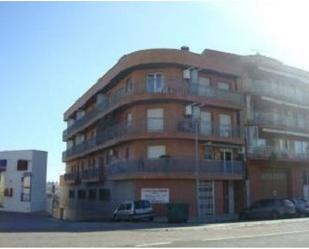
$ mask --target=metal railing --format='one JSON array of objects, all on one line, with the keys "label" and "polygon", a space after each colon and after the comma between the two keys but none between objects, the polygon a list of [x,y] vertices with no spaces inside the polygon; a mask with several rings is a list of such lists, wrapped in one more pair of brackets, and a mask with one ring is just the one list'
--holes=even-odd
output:
[{"label": "metal railing", "polygon": [[274,159],[272,160],[280,159],[301,160],[309,160],[309,152],[301,153],[296,152],[294,151],[286,150],[274,147],[275,146],[252,146],[248,148],[247,153],[251,158],[262,159]]},{"label": "metal railing", "polygon": [[[168,135],[174,135],[189,134],[194,136],[195,134],[194,124],[192,120],[177,120],[172,118],[168,119],[160,118],[147,118],[149,119],[131,121],[130,123],[126,122],[120,123],[116,125],[106,128],[102,131],[98,131],[95,138],[91,140],[86,140],[80,144],[72,147],[63,153],[63,158],[64,162],[67,158],[89,151],[99,145],[102,145],[111,140],[116,139],[123,139],[127,138],[132,137],[138,138],[139,136],[163,134]],[[210,130],[205,131],[202,125],[199,129],[199,139],[203,139],[212,137],[212,139],[216,139],[216,137],[221,139],[230,138],[241,138],[242,136],[240,128],[233,128],[224,126],[218,127],[213,126]]]},{"label": "metal railing", "polygon": [[82,180],[86,180],[97,179],[101,177],[103,177],[103,168],[101,167],[97,168],[93,168],[84,170],[81,172],[81,176]]},{"label": "metal railing", "polygon": [[[158,173],[162,174],[175,173],[188,173],[194,175],[195,173],[195,162],[194,158],[186,157],[187,158],[179,157],[173,157],[169,158],[147,159],[114,162],[109,165],[108,174],[111,176],[118,176],[123,174],[146,173]],[[244,172],[243,161],[233,161],[211,160],[199,160],[199,170],[201,174],[206,174],[226,176],[231,176],[235,175],[242,176]]]},{"label": "metal railing", "polygon": [[199,84],[189,84],[180,80],[169,79],[163,84],[165,85],[162,89],[155,91],[151,91],[147,90],[147,84],[145,81],[141,82],[135,82],[134,87],[131,91],[127,91],[123,87],[112,94],[106,97],[101,103],[97,104],[93,110],[86,112],[84,116],[77,120],[69,127],[63,132],[64,139],[73,134],[77,130],[86,124],[92,119],[100,113],[107,111],[110,108],[124,101],[128,100],[128,97],[137,96],[145,96],[145,94],[152,96],[180,97],[196,96],[205,97],[213,99],[219,99],[238,106],[244,106],[244,98],[241,93],[223,90],[211,87],[204,86]]},{"label": "metal railing", "polygon": [[67,172],[69,173],[65,173],[63,177],[64,181],[66,182],[71,181],[69,182],[75,181],[77,180],[79,176],[78,173],[74,172]]},{"label": "metal railing", "polygon": [[309,121],[305,120],[300,121],[294,118],[289,117],[273,112],[274,113],[266,112],[255,112],[252,116],[250,120],[250,122],[254,122],[254,123],[266,125],[272,125],[280,127],[294,128],[302,130],[309,130]]},{"label": "metal railing", "polygon": [[302,105],[309,105],[309,92],[306,92],[300,89],[298,90],[293,86],[285,86],[275,87],[277,86],[272,87],[272,84],[274,84],[274,82],[265,80],[251,80],[253,81],[248,81],[247,89],[249,92],[256,93],[267,96],[290,102]]}]

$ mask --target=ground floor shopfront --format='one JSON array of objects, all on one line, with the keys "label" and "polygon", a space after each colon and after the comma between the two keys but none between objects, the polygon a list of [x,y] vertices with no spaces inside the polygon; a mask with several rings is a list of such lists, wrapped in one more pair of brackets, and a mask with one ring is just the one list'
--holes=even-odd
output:
[{"label": "ground floor shopfront", "polygon": [[[199,202],[199,210],[200,216],[205,217],[221,216],[221,215],[238,213],[240,209],[244,207],[245,203],[244,181],[232,179],[204,179],[199,180],[199,191],[196,191],[196,183],[195,179],[145,179],[108,181],[100,184],[91,184],[69,185],[65,186],[63,198],[60,204],[60,208],[63,219],[74,220],[103,219],[111,219],[113,211],[121,202],[131,200],[149,199],[153,204],[154,211],[157,217],[165,217],[167,214],[167,203],[185,203],[189,205],[189,215],[191,219],[198,216],[197,202]],[[199,199],[196,198],[198,192]]]},{"label": "ground floor shopfront", "polygon": [[248,180],[247,183],[248,198],[251,203],[257,200],[267,198],[302,198],[309,199],[309,165],[303,162],[293,161],[295,162],[287,161],[248,160],[247,165]]}]

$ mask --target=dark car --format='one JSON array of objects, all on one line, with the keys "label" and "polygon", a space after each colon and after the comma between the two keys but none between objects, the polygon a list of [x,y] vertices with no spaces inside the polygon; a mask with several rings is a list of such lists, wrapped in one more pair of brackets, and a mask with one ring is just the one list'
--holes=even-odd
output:
[{"label": "dark car", "polygon": [[293,202],[296,208],[297,215],[300,217],[304,217],[309,215],[309,201],[306,200],[301,198],[296,198],[298,199],[291,199],[291,202]]},{"label": "dark car", "polygon": [[292,217],[296,217],[296,209],[294,204],[290,201],[286,199],[265,199],[254,202],[249,208],[243,209],[240,213],[239,217],[241,220],[260,219],[274,219]]}]

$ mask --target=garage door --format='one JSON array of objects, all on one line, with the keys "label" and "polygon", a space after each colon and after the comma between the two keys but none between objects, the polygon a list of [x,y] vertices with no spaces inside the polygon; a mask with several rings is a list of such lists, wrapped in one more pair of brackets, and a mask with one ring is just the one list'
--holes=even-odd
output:
[{"label": "garage door", "polygon": [[261,180],[261,184],[262,198],[271,198],[275,197],[282,198],[287,198],[288,196],[287,185],[288,177],[287,170],[283,169],[268,169],[270,170],[266,170],[262,171],[260,179]]}]

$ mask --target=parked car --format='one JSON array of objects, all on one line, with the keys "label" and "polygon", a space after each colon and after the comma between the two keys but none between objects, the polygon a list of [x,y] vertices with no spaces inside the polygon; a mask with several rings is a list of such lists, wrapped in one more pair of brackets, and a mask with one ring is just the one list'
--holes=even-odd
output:
[{"label": "parked car", "polygon": [[113,214],[113,220],[117,221],[120,220],[131,220],[129,221],[147,219],[151,221],[154,219],[154,214],[153,209],[149,201],[145,200],[139,200],[137,201],[128,201],[120,204],[116,209]]},{"label": "parked car", "polygon": [[293,202],[296,208],[297,215],[300,217],[308,216],[309,214],[309,201],[306,200],[301,198],[297,198],[295,199],[291,199],[291,202]]},{"label": "parked car", "polygon": [[239,217],[241,220],[260,219],[274,219],[292,217],[296,217],[297,214],[296,211],[295,205],[290,200],[284,199],[264,199],[255,202],[248,208],[243,209],[240,213]]}]

